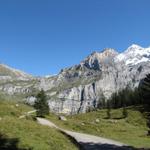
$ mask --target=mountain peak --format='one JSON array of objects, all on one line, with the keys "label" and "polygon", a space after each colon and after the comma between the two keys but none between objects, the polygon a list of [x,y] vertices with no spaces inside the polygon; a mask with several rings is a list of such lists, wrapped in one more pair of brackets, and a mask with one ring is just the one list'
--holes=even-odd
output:
[{"label": "mountain peak", "polygon": [[126,51],[120,54],[116,57],[116,60],[123,61],[124,61],[126,65],[128,65],[132,66],[143,62],[147,62],[150,61],[150,49],[148,48],[144,48],[138,45],[134,44],[133,44],[129,47],[128,47]]},{"label": "mountain peak", "polygon": [[107,48],[103,49],[103,50],[99,52],[100,51],[93,51],[93,54],[92,52],[90,56],[89,54],[89,57],[94,57],[92,56],[96,57],[100,57],[100,58],[114,56],[118,54],[118,52],[117,51],[111,48]]},{"label": "mountain peak", "polygon": [[117,54],[118,56],[118,51],[117,53],[114,49],[108,48],[107,48],[102,51],[101,52],[95,51],[81,62],[80,64],[86,66],[88,68],[96,70],[100,70],[101,66],[102,63],[107,59],[111,59],[115,57]]},{"label": "mountain peak", "polygon": [[132,44],[132,45],[128,47],[126,51],[127,51],[140,50],[144,48],[142,47],[141,46],[136,44]]},{"label": "mountain peak", "polygon": [[114,56],[118,54],[119,53],[115,50],[111,48],[105,48],[101,53],[105,54],[104,55],[109,57],[110,56]]}]

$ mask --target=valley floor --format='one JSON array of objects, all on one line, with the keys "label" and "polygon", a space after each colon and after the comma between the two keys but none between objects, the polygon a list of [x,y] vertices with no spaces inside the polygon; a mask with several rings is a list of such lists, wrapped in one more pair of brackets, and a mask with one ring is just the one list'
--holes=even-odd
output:
[{"label": "valley floor", "polygon": [[[32,112],[33,110],[32,108],[28,106],[21,103],[8,101],[1,101],[0,99],[0,150],[71,150],[69,149],[75,150],[79,149],[77,145],[73,143],[71,139],[57,130],[55,129],[40,125],[34,120],[34,116],[28,116],[28,115],[29,114],[24,112]],[[19,120],[19,116],[24,116],[22,115],[26,114],[27,116]]]},{"label": "valley floor", "polygon": [[53,113],[46,117],[51,121],[53,122],[61,128],[72,131],[89,134],[97,136],[115,140],[125,144],[128,145],[132,146],[136,148],[150,148],[150,138],[147,134],[148,129],[147,125],[147,121],[144,116],[145,115],[138,110],[138,109],[142,109],[140,105],[139,107],[135,108],[134,107],[130,107],[127,109],[128,113],[128,114],[127,118],[123,118],[122,115],[122,109],[117,109],[111,110],[111,119],[107,119],[107,110],[99,110],[92,112],[91,112],[84,114],[80,114],[72,116],[64,116],[68,119],[65,121],[59,120],[59,116],[54,115]]},{"label": "valley floor", "polygon": [[81,133],[65,130],[61,128],[60,128],[50,121],[42,118],[37,118],[37,119],[40,124],[55,128],[59,130],[67,135],[68,135],[75,139],[79,144],[81,148],[81,149],[88,150],[132,150],[133,148],[127,146],[119,142],[114,141],[109,139],[103,138],[96,136],[95,136],[88,134]]},{"label": "valley floor", "polygon": [[[40,122],[40,125],[36,121],[35,114],[33,108],[18,102],[4,101],[0,101],[0,149],[3,150],[66,150],[75,150],[79,149],[90,150],[112,150],[116,149],[120,150],[124,150],[135,149],[125,145],[132,146],[136,148],[150,148],[150,138],[146,135],[148,130],[144,116],[142,116],[146,113],[142,113],[137,109],[141,109],[140,107],[136,108],[130,107],[127,109],[128,113],[127,119],[122,117],[122,109],[111,110],[111,119],[107,119],[106,110],[99,110],[91,112],[84,114],[80,114],[72,116],[65,116],[67,120],[65,121],[59,120],[59,116],[52,114],[46,117],[49,120],[39,118],[36,120]],[[47,125],[51,127],[49,127],[41,125]],[[28,111],[30,113],[24,113]],[[54,127],[56,128],[49,128]]]}]

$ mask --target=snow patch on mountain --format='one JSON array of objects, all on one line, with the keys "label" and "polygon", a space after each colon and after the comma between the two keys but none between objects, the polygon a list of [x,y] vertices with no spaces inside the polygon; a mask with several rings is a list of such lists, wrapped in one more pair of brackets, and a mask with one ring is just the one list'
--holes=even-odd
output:
[{"label": "snow patch on mountain", "polygon": [[46,75],[43,77],[48,78],[53,77],[57,75],[58,74],[53,74],[51,75]]},{"label": "snow patch on mountain", "polygon": [[144,48],[138,45],[134,44],[132,45],[124,52],[116,56],[115,59],[116,62],[122,61],[125,62],[126,65],[132,65],[132,66],[140,63],[150,61],[150,47],[146,48]]}]

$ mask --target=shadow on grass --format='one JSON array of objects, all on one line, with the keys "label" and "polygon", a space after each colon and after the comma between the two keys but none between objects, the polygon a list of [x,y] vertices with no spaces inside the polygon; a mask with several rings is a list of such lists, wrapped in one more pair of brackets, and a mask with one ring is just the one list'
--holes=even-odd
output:
[{"label": "shadow on grass", "polygon": [[79,150],[150,150],[149,148],[136,148],[129,146],[118,146],[110,144],[93,143],[91,141],[90,143],[78,142],[75,140],[76,139],[67,134],[63,131],[58,131],[67,137],[70,141],[76,145]]},{"label": "shadow on grass", "polygon": [[18,148],[19,139],[17,138],[9,138],[1,134],[0,135],[0,150],[32,150],[32,148]]},{"label": "shadow on grass", "polygon": [[105,119],[111,119],[118,120],[126,118],[124,117],[113,117],[109,118],[107,117],[102,118]]},{"label": "shadow on grass", "polygon": [[147,120],[147,127],[149,128],[147,132],[147,136],[149,136],[150,138],[150,105],[148,105],[144,104],[146,105],[135,106],[134,109],[141,112],[143,115]]},{"label": "shadow on grass", "polygon": [[149,105],[144,104],[146,105],[141,105],[133,107],[133,110],[136,110],[141,112],[142,113],[148,113],[146,114],[150,115],[150,109]]},{"label": "shadow on grass", "polygon": [[71,136],[67,134],[63,131],[59,131],[59,132],[68,138],[79,150],[82,150],[82,145],[75,140],[76,139]]},{"label": "shadow on grass", "polygon": [[132,147],[126,146],[118,146],[109,144],[105,144],[93,143],[80,143],[82,146],[83,147],[79,150],[150,150],[150,149],[145,149],[143,148],[139,149],[141,148],[137,149]]}]

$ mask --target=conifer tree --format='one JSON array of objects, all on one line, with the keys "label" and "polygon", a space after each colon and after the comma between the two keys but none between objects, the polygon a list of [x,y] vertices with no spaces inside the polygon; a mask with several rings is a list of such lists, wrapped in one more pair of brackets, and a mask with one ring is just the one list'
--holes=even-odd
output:
[{"label": "conifer tree", "polygon": [[[144,104],[148,104],[150,107],[150,74],[145,75],[147,76],[141,81],[140,87],[139,85],[140,96],[142,100],[143,105]],[[147,135],[150,136],[150,116],[149,118],[148,116],[149,120],[147,124],[149,128],[148,133]]]},{"label": "conifer tree", "polygon": [[110,119],[111,117],[111,112],[110,101],[107,101],[107,118]]},{"label": "conifer tree", "polygon": [[143,103],[150,105],[150,74],[147,74],[145,78],[141,81],[141,83],[139,87],[140,91],[140,95],[142,99]]},{"label": "conifer tree", "polygon": [[46,95],[44,91],[45,90],[42,90],[37,94],[36,99],[34,106],[37,111],[36,114],[37,112],[37,116],[42,117],[46,117],[44,116],[49,114],[49,108]]},{"label": "conifer tree", "polygon": [[122,109],[122,113],[124,119],[125,118],[128,116],[128,113],[126,108],[125,105]]}]

